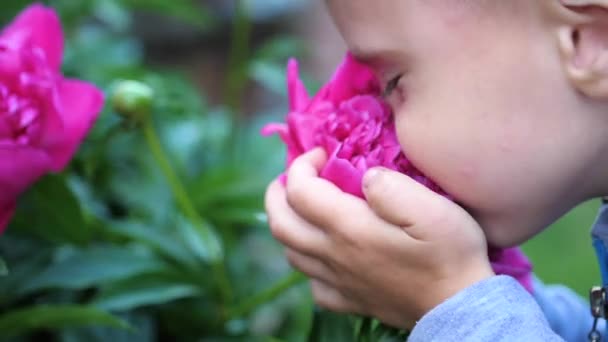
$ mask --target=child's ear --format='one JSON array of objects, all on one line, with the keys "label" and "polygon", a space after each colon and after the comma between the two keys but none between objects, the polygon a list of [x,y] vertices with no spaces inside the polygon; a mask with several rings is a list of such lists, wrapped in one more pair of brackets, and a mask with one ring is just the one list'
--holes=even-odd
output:
[{"label": "child's ear", "polygon": [[559,0],[563,21],[559,33],[559,43],[567,76],[575,87],[584,94],[591,97],[608,99],[608,0]]}]

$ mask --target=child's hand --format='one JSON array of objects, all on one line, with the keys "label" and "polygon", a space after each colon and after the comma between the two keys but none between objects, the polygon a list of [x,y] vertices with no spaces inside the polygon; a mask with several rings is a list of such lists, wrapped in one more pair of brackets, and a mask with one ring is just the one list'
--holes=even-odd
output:
[{"label": "child's hand", "polygon": [[364,191],[367,201],[345,194],[329,182],[317,176],[326,159],[324,152],[318,149],[297,159],[290,168],[286,188],[277,180],[269,186],[266,195],[266,208],[273,235],[287,247],[287,257],[292,265],[310,277],[313,294],[317,304],[334,311],[354,313],[373,316],[390,325],[409,329],[428,311],[461,290],[481,280],[494,275],[487,257],[485,238],[478,224],[459,206],[424,187],[405,175],[386,170],[368,171],[364,180]]}]

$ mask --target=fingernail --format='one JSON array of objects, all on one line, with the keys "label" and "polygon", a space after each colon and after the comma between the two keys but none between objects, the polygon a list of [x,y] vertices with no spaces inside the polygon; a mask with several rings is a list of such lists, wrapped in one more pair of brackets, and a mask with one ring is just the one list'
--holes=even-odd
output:
[{"label": "fingernail", "polygon": [[369,169],[364,175],[363,182],[363,186],[366,188],[370,186],[384,170],[385,169],[378,167],[374,167],[376,168]]}]

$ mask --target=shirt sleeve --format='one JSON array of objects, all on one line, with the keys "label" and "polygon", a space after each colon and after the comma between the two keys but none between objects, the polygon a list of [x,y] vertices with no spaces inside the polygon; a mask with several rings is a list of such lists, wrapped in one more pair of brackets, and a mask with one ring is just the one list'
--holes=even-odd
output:
[{"label": "shirt sleeve", "polygon": [[473,285],[447,300],[426,314],[415,326],[408,340],[412,342],[445,341],[516,341],[541,342],[563,341],[565,340],[553,331],[544,313],[533,297],[518,283],[513,278],[506,276],[495,276]]},{"label": "shirt sleeve", "polygon": [[[543,311],[552,329],[566,341],[586,341],[589,333],[593,324],[593,318],[590,313],[589,304],[573,291],[565,286],[559,285],[545,285],[535,278],[534,287],[534,298]],[[602,319],[598,323],[597,330],[604,335],[606,321]]]}]

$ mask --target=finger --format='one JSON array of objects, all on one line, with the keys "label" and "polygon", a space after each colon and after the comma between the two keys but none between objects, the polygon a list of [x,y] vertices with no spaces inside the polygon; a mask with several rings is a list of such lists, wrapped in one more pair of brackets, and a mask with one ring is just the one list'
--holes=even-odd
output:
[{"label": "finger", "polygon": [[[361,216],[369,210],[365,201],[345,193],[329,181],[318,177],[319,169],[325,161],[324,151],[313,151],[296,159],[290,168],[287,179],[287,201],[292,209],[302,218],[328,233],[348,227],[354,227],[362,222]],[[358,213],[357,218],[352,213]]]},{"label": "finger", "polygon": [[315,303],[321,307],[337,313],[358,313],[358,306],[352,301],[343,295],[336,289],[324,282],[318,279],[311,279],[311,289]]},{"label": "finger", "polygon": [[279,181],[274,181],[269,186],[266,192],[265,203],[266,210],[268,217],[268,221],[271,232],[275,238],[288,247],[299,251],[306,254],[317,256],[328,250],[329,246],[329,239],[323,231],[315,227],[298,216],[290,207],[287,202],[285,189]]},{"label": "finger", "polygon": [[366,173],[363,180],[363,192],[370,207],[379,217],[388,222],[398,226],[404,227],[406,232],[415,239],[422,239],[430,233],[416,227],[431,227],[441,224],[444,220],[449,208],[452,203],[440,195],[433,192],[413,179],[404,174],[382,168],[373,168]]},{"label": "finger", "polygon": [[296,173],[306,177],[318,177],[320,171],[326,162],[327,160],[327,156],[324,150],[320,148],[316,148],[302,155],[295,159],[290,168],[288,172],[288,182],[293,172],[294,166],[298,165]]},{"label": "finger", "polygon": [[326,283],[334,284],[336,277],[334,272],[321,260],[301,253],[295,250],[287,248],[285,252],[289,262],[293,267],[312,278],[320,279]]}]

